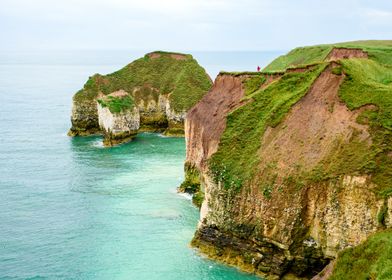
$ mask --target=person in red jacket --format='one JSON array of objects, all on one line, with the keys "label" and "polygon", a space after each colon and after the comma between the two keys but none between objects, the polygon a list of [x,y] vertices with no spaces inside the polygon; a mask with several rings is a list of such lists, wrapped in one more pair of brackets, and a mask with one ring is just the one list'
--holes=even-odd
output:
[{"label": "person in red jacket", "polygon": [[257,66],[257,72],[259,72],[261,68],[259,67],[261,66]]}]

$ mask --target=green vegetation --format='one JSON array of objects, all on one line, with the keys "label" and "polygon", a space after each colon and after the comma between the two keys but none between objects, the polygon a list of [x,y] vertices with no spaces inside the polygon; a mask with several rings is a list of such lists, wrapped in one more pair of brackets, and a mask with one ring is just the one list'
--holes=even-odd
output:
[{"label": "green vegetation", "polygon": [[334,44],[338,47],[355,48],[359,48],[367,52],[369,56],[369,58],[381,64],[385,64],[392,65],[392,40],[387,40],[383,41],[379,40],[372,40],[368,41],[357,41]]},{"label": "green vegetation", "polygon": [[[392,195],[392,64],[387,60],[381,65],[375,57],[377,50],[385,55],[392,46],[392,40],[376,46],[374,41],[368,42],[354,42],[334,45],[341,47],[361,47],[369,52],[369,59],[343,59],[331,70],[334,75],[346,75],[339,89],[339,96],[350,110],[362,110],[356,122],[368,125],[370,134],[372,139],[371,146],[361,138],[360,132],[355,131],[349,140],[345,139],[337,139],[332,153],[311,171],[305,172],[298,170],[287,178],[283,178],[284,184],[294,186],[297,190],[310,183],[316,183],[328,180],[337,180],[346,174],[357,175],[369,174],[371,182],[377,185],[376,193],[381,197],[387,197]],[[324,69],[328,63],[322,62],[306,68],[304,72],[287,72],[276,82],[264,89],[259,89],[263,82],[261,77],[265,74],[252,75],[244,81],[246,96],[251,102],[237,109],[228,115],[226,129],[221,139],[218,151],[213,155],[209,163],[211,171],[216,182],[223,182],[226,189],[232,188],[238,190],[246,183],[253,179],[259,162],[258,153],[262,136],[267,126],[275,127],[282,119],[294,104],[307,92],[313,82]],[[293,64],[311,63],[322,61],[332,48],[332,44],[321,46],[295,49],[284,58],[278,59],[268,67],[273,68],[280,65],[284,68],[291,68]],[[278,186],[271,180],[273,173],[263,172],[263,183],[260,187],[265,196],[269,197],[273,189]]]},{"label": "green vegetation", "polygon": [[266,199],[270,199],[271,197],[272,192],[273,190],[273,186],[267,185],[265,187],[264,185],[263,191],[263,195]]},{"label": "green vegetation", "polygon": [[263,70],[262,72],[248,71],[233,72],[221,71],[220,70],[219,75],[228,75],[236,77],[241,76],[245,76],[243,75],[250,76],[259,76],[263,74],[267,75],[278,74],[283,74],[286,72],[284,71],[271,71]]},{"label": "green vegetation", "polygon": [[112,113],[120,113],[120,112],[132,109],[134,106],[134,101],[132,97],[128,95],[119,97],[109,96],[105,97],[107,98],[99,99],[97,100],[99,104],[103,107],[107,107]]},{"label": "green vegetation", "polygon": [[179,191],[188,193],[192,194],[198,191],[200,187],[200,174],[198,170],[192,166],[185,164],[184,170],[185,172],[185,178],[184,182],[180,185],[179,190]]},{"label": "green vegetation", "polygon": [[183,56],[189,59],[192,59],[192,56],[188,54],[185,54],[176,52],[172,52],[157,50],[159,51],[156,51],[146,54],[146,56],[153,54],[170,55],[178,55]]},{"label": "green vegetation", "polygon": [[280,56],[269,64],[263,71],[283,71],[291,67],[297,67],[300,65],[306,65],[315,63],[319,63],[325,60],[329,53],[334,47],[341,48],[356,48],[368,52],[369,58],[381,64],[385,64],[392,65],[392,41],[382,41],[372,40],[370,41],[357,41],[334,44],[305,47],[296,48],[285,55]]},{"label": "green vegetation", "polygon": [[[228,196],[246,186],[257,187],[265,199],[273,199],[276,193],[286,191],[295,192],[310,184],[327,184],[340,190],[345,175],[367,175],[367,186],[378,195],[378,199],[384,198],[384,204],[379,210],[377,217],[379,228],[384,230],[389,220],[386,199],[392,195],[392,41],[380,42],[376,41],[360,42],[362,41],[297,49],[271,63],[265,70],[270,71],[283,71],[300,65],[313,66],[304,68],[304,72],[296,71],[288,71],[282,75],[280,79],[266,87],[260,88],[264,82],[261,77],[265,73],[257,74],[248,74],[243,83],[245,90],[244,105],[229,113],[225,130],[221,138],[217,152],[212,155],[208,164],[215,183],[220,183],[228,192]],[[357,112],[356,123],[368,126],[365,132],[359,127],[353,128],[351,136],[338,138],[327,148],[331,151],[313,170],[307,171],[306,167],[294,167],[290,174],[282,174],[275,162],[265,166],[260,170],[260,153],[261,141],[267,127],[276,127],[284,118],[289,111],[308,91],[315,80],[330,64],[333,75],[339,75],[343,79],[339,89],[339,98],[351,110]],[[339,254],[335,271],[331,279],[392,279],[392,230],[385,230],[372,235],[367,241],[354,248],[348,249]],[[368,53],[369,58],[345,59],[331,63],[323,61],[334,46],[360,48]],[[333,103],[328,109],[332,114],[335,107]],[[242,73],[229,73],[238,77]],[[367,139],[367,131],[371,136]],[[372,182],[376,187],[372,188]]]},{"label": "green vegetation", "polygon": [[366,105],[372,105],[362,112],[356,122],[369,125],[372,139],[372,144],[370,148],[365,142],[361,141],[359,136],[355,132],[352,136],[349,144],[343,144],[344,141],[336,143],[336,148],[334,153],[326,160],[322,164],[322,168],[327,176],[325,178],[348,174],[372,174],[371,181],[377,184],[378,188],[376,191],[380,196],[388,196],[392,194],[392,159],[390,155],[392,152],[392,84],[389,82],[392,77],[392,65],[382,65],[369,59],[351,59],[347,60],[342,60],[341,64],[346,77],[340,88],[339,93],[340,98],[344,101],[350,110],[358,109]]},{"label": "green vegetation", "polygon": [[202,203],[204,199],[204,193],[202,189],[201,190],[200,178],[200,174],[198,170],[194,167],[187,164],[185,164],[185,179],[178,189],[179,191],[191,194],[193,194],[192,201],[196,206],[200,208]]},{"label": "green vegetation", "polygon": [[351,110],[359,108],[367,104],[375,104],[379,109],[379,113],[376,121],[383,127],[387,129],[392,129],[392,65],[381,65],[369,59],[352,59],[348,60],[342,60],[342,64],[347,77],[342,85],[340,89],[340,96]]},{"label": "green vegetation", "polygon": [[192,203],[199,208],[201,208],[202,204],[204,200],[204,192],[200,190],[193,194],[192,201]]},{"label": "green vegetation", "polygon": [[259,89],[247,97],[252,101],[230,113],[227,118],[227,127],[221,138],[219,149],[211,158],[209,164],[210,169],[216,182],[222,182],[226,189],[233,188],[238,191],[243,184],[249,181],[252,177],[258,165],[259,159],[257,152],[259,150],[262,136],[267,126],[277,126],[295,103],[299,101],[306,93],[315,80],[325,68],[327,64],[321,64],[304,72],[293,72],[284,74],[279,81],[264,89]]},{"label": "green vegetation", "polygon": [[392,248],[392,230],[385,230],[372,235],[363,243],[353,248],[346,249],[339,254],[335,268],[330,280],[350,279],[354,280],[365,280],[372,279],[383,280],[392,279],[392,260],[391,256]]},{"label": "green vegetation", "polygon": [[385,227],[385,223],[388,213],[388,209],[387,200],[385,199],[383,204],[378,214],[377,218],[378,222],[381,227]]},{"label": "green vegetation", "polygon": [[342,68],[343,67],[340,66],[332,68],[332,73],[336,75],[341,75],[342,73]]},{"label": "green vegetation", "polygon": [[287,54],[279,57],[270,63],[263,71],[283,71],[290,67],[310,64],[322,62],[326,57],[332,49],[332,45],[321,45],[319,46],[305,47],[297,48],[291,51]]},{"label": "green vegetation", "polygon": [[177,112],[191,108],[211,87],[211,81],[203,68],[189,55],[184,55],[184,59],[175,59],[170,55],[180,55],[175,53],[157,52],[153,52],[160,56],[152,58],[150,53],[126,66],[120,70],[104,76],[97,74],[89,78],[83,89],[76,93],[73,100],[81,102],[93,100],[101,92],[106,95],[118,90],[122,89],[132,94],[134,87],[147,87],[154,88],[162,94],[170,94],[169,98],[173,109]]},{"label": "green vegetation", "polygon": [[256,76],[253,76],[245,81],[244,84],[245,91],[245,95],[249,95],[256,91],[257,90],[265,83],[267,79],[266,79],[265,75],[260,74]]}]

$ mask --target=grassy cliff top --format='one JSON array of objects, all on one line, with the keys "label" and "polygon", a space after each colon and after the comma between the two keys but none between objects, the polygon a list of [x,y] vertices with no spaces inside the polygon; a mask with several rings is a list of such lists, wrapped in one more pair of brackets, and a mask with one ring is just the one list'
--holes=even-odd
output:
[{"label": "grassy cliff top", "polygon": [[180,52],[173,52],[165,51],[157,50],[159,51],[154,51],[146,54],[145,56],[150,56],[159,55],[166,56],[170,56],[174,55],[174,57],[177,56],[184,57],[184,59],[193,59],[192,55],[188,54],[178,53]]},{"label": "grassy cliff top", "polygon": [[259,72],[253,71],[247,71],[235,72],[221,71],[220,70],[219,75],[227,75],[235,77],[246,76],[258,76],[263,74],[268,75],[283,74],[286,72],[284,71],[266,71],[264,70]]},{"label": "grassy cliff top", "polygon": [[341,252],[338,257],[333,274],[329,279],[332,280],[345,279],[349,280],[364,279],[392,279],[392,260],[390,254],[392,250],[392,230],[385,230],[372,235],[364,242],[356,247],[347,249]]},{"label": "grassy cliff top", "polygon": [[105,107],[109,109],[111,113],[120,113],[120,112],[129,110],[133,108],[135,104],[134,100],[132,96],[128,95],[114,96],[110,95],[103,98],[97,99],[98,102],[104,109]]},{"label": "grassy cliff top", "polygon": [[132,93],[135,87],[140,87],[147,86],[156,89],[162,94],[170,94],[170,99],[171,107],[177,112],[187,110],[195,104],[209,89],[212,83],[210,78],[204,70],[191,55],[170,52],[156,51],[145,55],[145,56],[134,61],[123,68],[113,73],[106,75],[95,74],[94,76],[90,77],[82,89],[75,94],[74,101],[79,102],[94,100],[100,92],[106,95],[119,90],[124,90],[127,92]]},{"label": "grassy cliff top", "polygon": [[[326,57],[333,46],[327,45],[296,49],[289,53],[286,57],[286,61],[295,57],[301,57],[305,53],[312,54],[307,57],[307,61],[302,60],[297,63],[312,63],[313,67],[307,67],[300,71],[286,71],[280,78],[266,86],[262,86],[265,80],[263,74],[251,76],[243,81],[247,103],[228,114],[226,128],[223,134],[217,151],[211,158],[209,164],[210,169],[216,181],[222,182],[226,188],[240,189],[243,185],[249,185],[256,176],[260,176],[258,168],[260,161],[261,140],[268,127],[277,127],[285,118],[295,104],[305,96],[315,81],[328,65],[334,65],[332,71],[333,75],[344,75],[338,94],[341,101],[345,103],[349,110],[364,109],[355,122],[368,125],[372,143],[369,150],[368,144],[353,136],[349,143],[341,144],[312,171],[300,171],[290,176],[303,185],[326,181],[346,175],[370,175],[370,181],[377,185],[375,192],[382,197],[389,197],[392,193],[392,62],[392,52],[391,41],[382,41],[382,45],[377,41],[366,41],[336,44],[340,46],[364,47],[369,53],[369,58],[358,58],[342,59],[332,63],[324,61],[315,64],[315,57]],[[277,186],[274,181],[263,177],[261,181],[270,183],[269,187],[273,189]],[[285,60],[279,58],[270,65],[277,65]],[[370,54],[379,52],[376,60]],[[286,69],[293,66],[286,63]],[[363,107],[367,105],[374,105],[370,108]],[[298,143],[298,149],[304,144]]]},{"label": "grassy cliff top", "polygon": [[392,65],[392,40],[379,41],[377,40],[370,40],[368,41],[356,41],[332,44],[320,45],[296,48],[285,55],[280,56],[269,64],[263,71],[283,71],[290,67],[295,67],[299,65],[303,65],[321,62],[325,60],[333,48],[345,48],[360,49],[368,53],[370,59],[374,60],[380,63]]}]

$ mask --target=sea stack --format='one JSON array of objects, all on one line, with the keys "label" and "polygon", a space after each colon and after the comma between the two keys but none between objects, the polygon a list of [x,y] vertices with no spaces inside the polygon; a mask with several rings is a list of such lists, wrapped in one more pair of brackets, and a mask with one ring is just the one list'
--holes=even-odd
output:
[{"label": "sea stack", "polygon": [[71,119],[72,126],[69,132],[69,136],[82,136],[100,133],[104,134],[104,144],[109,146],[129,141],[140,131],[147,131],[162,132],[166,135],[173,136],[184,136],[184,121],[188,110],[201,99],[211,86],[212,82],[209,76],[191,55],[157,51],[148,54],[113,73],[106,75],[96,74],[89,79],[81,90],[74,95]]}]

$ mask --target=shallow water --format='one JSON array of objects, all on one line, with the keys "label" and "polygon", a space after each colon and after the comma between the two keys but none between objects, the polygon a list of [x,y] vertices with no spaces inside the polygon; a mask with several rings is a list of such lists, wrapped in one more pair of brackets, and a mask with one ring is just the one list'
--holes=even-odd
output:
[{"label": "shallow water", "polygon": [[[141,134],[131,143],[111,148],[103,148],[99,137],[69,138],[66,133],[70,125],[69,119],[72,94],[81,87],[89,75],[97,72],[106,73],[116,70],[136,57],[125,59],[125,54],[114,56],[88,53],[39,54],[1,53],[0,61],[0,279],[254,279],[254,276],[244,274],[234,269],[203,258],[188,246],[198,222],[198,212],[187,197],[176,193],[176,188],[183,180],[183,163],[185,156],[184,138],[168,138],[153,134]],[[220,61],[211,61],[209,72],[215,73]],[[213,59],[206,56],[205,61]],[[239,63],[239,68],[245,66]]]}]

